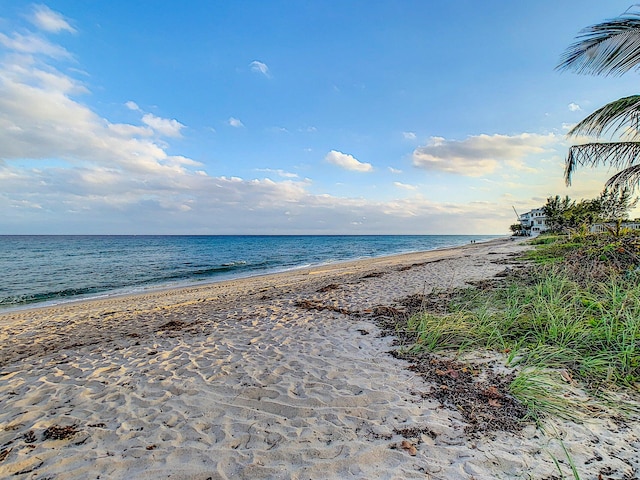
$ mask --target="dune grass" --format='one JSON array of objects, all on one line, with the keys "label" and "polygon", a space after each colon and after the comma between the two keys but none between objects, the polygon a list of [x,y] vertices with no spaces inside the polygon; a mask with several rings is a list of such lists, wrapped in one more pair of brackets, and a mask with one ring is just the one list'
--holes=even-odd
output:
[{"label": "dune grass", "polygon": [[[533,419],[548,414],[571,417],[577,411],[591,408],[583,400],[566,394],[566,389],[579,385],[595,396],[616,389],[638,390],[640,382],[640,275],[635,274],[634,262],[626,262],[623,269],[598,268],[584,272],[579,270],[587,261],[572,262],[572,258],[586,255],[602,263],[600,249],[608,250],[607,244],[595,247],[592,239],[575,240],[567,239],[543,245],[526,257],[539,265],[529,265],[524,274],[515,275],[491,289],[466,289],[459,291],[452,297],[446,314],[419,313],[409,320],[408,329],[416,335],[411,351],[465,351],[478,348],[504,352],[508,364],[520,369],[511,386],[511,393],[527,406]],[[590,277],[589,271],[596,271],[598,276]],[[584,250],[595,250],[587,255]]]}]

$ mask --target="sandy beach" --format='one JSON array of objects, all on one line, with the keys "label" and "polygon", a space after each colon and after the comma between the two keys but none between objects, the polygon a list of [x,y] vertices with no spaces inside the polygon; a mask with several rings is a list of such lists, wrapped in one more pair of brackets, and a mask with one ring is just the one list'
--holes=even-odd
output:
[{"label": "sandy beach", "polygon": [[[449,249],[358,261],[194,287],[0,314],[0,478],[39,479],[343,479],[432,479],[561,478],[555,459],[567,478],[573,478],[564,445],[583,478],[640,478],[640,425],[638,419],[590,418],[581,423],[560,420],[550,421],[544,433],[532,424],[517,432],[492,431],[470,434],[460,410],[442,404],[430,394],[434,386],[391,354],[393,337],[383,336],[371,313],[378,307],[396,307],[400,299],[491,278],[507,269],[514,255],[529,247],[518,241],[501,239]],[[500,364],[500,358],[489,355],[476,361]]]}]

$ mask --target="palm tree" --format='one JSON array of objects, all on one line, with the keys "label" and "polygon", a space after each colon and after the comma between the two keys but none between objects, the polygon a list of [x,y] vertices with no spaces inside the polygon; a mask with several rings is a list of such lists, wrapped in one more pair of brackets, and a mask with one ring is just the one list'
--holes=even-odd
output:
[{"label": "palm tree", "polygon": [[[598,138],[608,134],[619,141],[595,142],[571,146],[566,160],[565,179],[568,186],[571,182],[571,177],[578,166],[590,166],[609,165],[619,171],[606,182],[606,186],[616,189],[627,186],[634,188],[640,181],[640,95],[635,95],[614,101],[597,110],[580,122],[567,134],[571,138],[581,134]],[[556,69],[596,75],[621,75],[635,68],[639,68],[640,60],[640,13],[628,11],[614,19],[605,21],[582,30],[574,43],[564,53]]]}]

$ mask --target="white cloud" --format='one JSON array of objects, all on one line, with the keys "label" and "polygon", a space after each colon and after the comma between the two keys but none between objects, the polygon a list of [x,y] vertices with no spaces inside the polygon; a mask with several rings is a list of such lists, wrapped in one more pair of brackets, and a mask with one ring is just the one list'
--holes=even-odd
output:
[{"label": "white cloud", "polygon": [[364,163],[357,160],[351,155],[334,150],[331,150],[325,157],[325,161],[332,164],[351,171],[366,172],[372,171],[374,167],[369,163]]},{"label": "white cloud", "polygon": [[283,133],[287,134],[290,133],[288,129],[284,127],[281,127],[275,126],[267,129],[269,131],[275,133]]},{"label": "white cloud", "polygon": [[500,134],[471,136],[462,141],[445,139],[441,137],[432,137],[427,145],[416,148],[413,153],[413,165],[420,168],[474,177],[492,173],[502,165],[517,169],[528,169],[523,161],[527,156],[545,152],[552,145],[560,141],[554,134],[543,135],[524,133],[519,135],[509,136]]},{"label": "white cloud", "polygon": [[[248,179],[210,176],[198,161],[179,154],[170,154],[164,139],[178,136],[184,126],[178,122],[143,112],[133,100],[123,104],[140,120],[130,123],[120,123],[110,120],[74,96],[89,93],[84,84],[72,76],[76,70],[58,70],[56,60],[72,58],[65,50],[34,35],[24,33],[0,36],[0,44],[12,52],[0,60],[0,205],[3,232],[28,233],[307,233],[467,233],[472,232],[503,233],[512,221],[512,199],[473,203],[460,199],[457,203],[432,201],[418,193],[398,192],[411,198],[381,200],[366,198],[351,198],[313,192],[321,187],[284,170],[266,169],[274,178]],[[469,173],[481,159],[493,159],[501,165],[546,148],[552,142],[543,137],[479,136],[458,142],[439,139],[415,150],[414,161],[422,168],[442,168],[442,159],[452,159],[447,167]],[[565,192],[555,188],[562,185],[562,158],[553,166],[554,184],[535,176],[519,179],[519,185],[540,182],[538,196]],[[347,169],[366,172],[374,167],[336,150],[327,153],[326,161]],[[394,187],[409,191],[414,186],[397,182]],[[239,128],[243,123],[231,117],[228,123]],[[574,185],[587,186],[582,178],[576,178]],[[592,172],[588,170],[583,177],[591,180]],[[402,171],[389,167],[391,174]],[[516,196],[527,198],[519,189]]]},{"label": "white cloud", "polygon": [[280,177],[285,178],[298,178],[299,176],[298,174],[279,169],[262,168],[260,169],[256,169],[256,171],[269,173],[273,173]]},{"label": "white cloud", "polygon": [[181,130],[185,126],[174,119],[167,119],[158,117],[151,114],[144,114],[141,121],[162,135],[170,137],[181,137]]},{"label": "white cloud", "polygon": [[580,105],[577,104],[572,102],[568,105],[568,109],[573,112],[582,110],[580,106]]},{"label": "white cloud", "polygon": [[401,174],[402,172],[402,170],[391,167],[388,167],[388,170],[393,174]]},{"label": "white cloud", "polygon": [[415,133],[413,132],[402,132],[403,138],[407,140],[414,140],[417,138]]},{"label": "white cloud", "polygon": [[244,127],[244,125],[239,119],[232,117],[230,117],[227,122],[227,124],[235,128],[240,128]]},{"label": "white cloud", "polygon": [[251,62],[249,65],[252,71],[256,73],[259,73],[267,77],[270,77],[269,67],[264,63],[256,60],[256,61]]},{"label": "white cloud", "polygon": [[123,137],[151,137],[154,133],[152,129],[147,127],[140,126],[128,124],[108,124],[107,128],[112,132],[117,135]]},{"label": "white cloud", "polygon": [[22,35],[24,34],[14,33],[11,37],[0,32],[0,45],[12,51],[24,54],[41,54],[58,59],[68,59],[72,57],[67,50],[60,46],[56,45],[37,35],[31,34]]},{"label": "white cloud", "polygon": [[61,31],[67,31],[74,34],[76,31],[60,13],[52,11],[50,8],[44,5],[36,5],[33,10],[33,14],[30,20],[36,26],[41,29],[51,33],[58,33]]},{"label": "white cloud", "polygon": [[[100,116],[85,105],[76,101],[71,95],[86,92],[86,88],[75,79],[58,71],[54,66],[46,62],[51,57],[47,51],[42,52],[33,51],[31,61],[25,61],[25,56],[6,56],[0,64],[0,159],[5,165],[14,160],[54,160],[58,164],[80,169],[68,171],[61,167],[60,173],[68,173],[72,179],[79,172],[92,171],[94,175],[138,174],[142,173],[174,176],[186,172],[189,163],[178,157],[167,155],[167,145],[154,142],[148,138],[154,128],[159,136],[176,136],[183,126],[177,122],[146,115],[146,125],[115,124]],[[54,170],[48,170],[46,174],[53,175]]]},{"label": "white cloud", "polygon": [[392,184],[398,188],[408,190],[416,190],[419,188],[415,185],[412,185],[399,182],[395,182]]}]

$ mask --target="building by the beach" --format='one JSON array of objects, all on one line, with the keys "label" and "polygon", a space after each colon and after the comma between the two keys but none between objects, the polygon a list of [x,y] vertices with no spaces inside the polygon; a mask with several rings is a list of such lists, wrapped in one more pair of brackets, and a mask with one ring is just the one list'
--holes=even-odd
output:
[{"label": "building by the beach", "polygon": [[520,215],[520,222],[524,231],[530,236],[536,236],[548,230],[549,229],[546,222],[546,216],[542,207],[536,208]]}]

